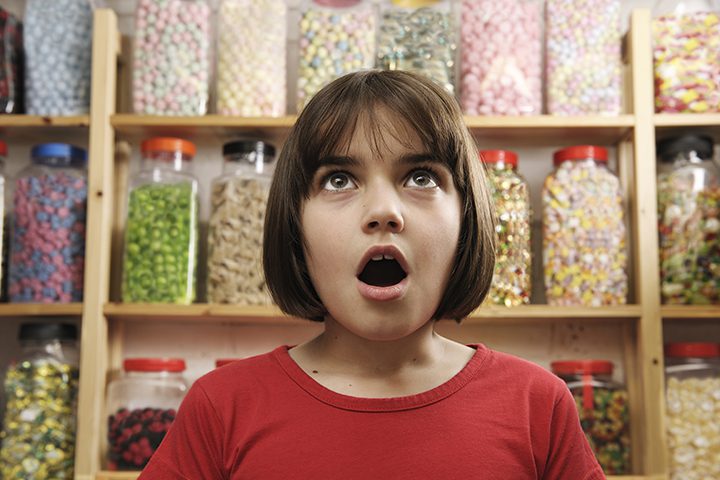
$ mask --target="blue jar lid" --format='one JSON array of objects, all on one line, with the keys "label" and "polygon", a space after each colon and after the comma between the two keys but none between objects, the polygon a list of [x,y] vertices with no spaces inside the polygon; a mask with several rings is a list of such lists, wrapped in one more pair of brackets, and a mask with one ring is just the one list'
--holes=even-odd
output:
[{"label": "blue jar lid", "polygon": [[[32,159],[38,163],[51,166],[69,166],[82,167],[86,165],[87,161],[87,152],[83,149],[70,144],[58,143],[48,143],[36,145],[32,148],[31,155]],[[47,159],[53,159],[54,161],[48,162]]]}]

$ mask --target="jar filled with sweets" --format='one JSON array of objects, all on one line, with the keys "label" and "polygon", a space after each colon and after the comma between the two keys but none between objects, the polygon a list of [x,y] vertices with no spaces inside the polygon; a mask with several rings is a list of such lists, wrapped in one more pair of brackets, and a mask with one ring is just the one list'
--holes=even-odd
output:
[{"label": "jar filled with sweets", "polygon": [[656,3],[653,13],[652,29],[655,95],[655,111],[659,113],[703,113],[720,111],[720,11],[708,0],[661,0]]},{"label": "jar filled with sweets", "polygon": [[76,408],[79,376],[78,363],[77,330],[75,325],[63,323],[27,323],[20,326],[19,339],[21,350],[20,357],[8,368],[4,383],[4,389],[7,402],[0,442],[0,479],[73,479],[76,430]]},{"label": "jar filled with sweets", "polygon": [[23,112],[24,72],[22,30],[22,23],[6,9],[0,7],[0,113],[12,114]]},{"label": "jar filled with sweets", "polygon": [[607,475],[622,475],[631,471],[628,402],[628,394],[624,386],[612,380],[613,366],[612,362],[599,360],[580,360],[578,361],[556,361],[551,364],[552,371],[566,382],[577,406],[582,428],[599,463]]},{"label": "jar filled with sweets", "polygon": [[348,73],[360,70],[369,69],[374,66],[376,17],[372,0],[304,0],[301,4],[301,17],[299,27],[299,61],[297,87],[297,110],[300,111],[315,93],[328,83]]},{"label": "jar filled with sweets", "polygon": [[93,10],[97,2],[93,0],[27,0],[24,19],[24,47],[26,67],[25,88],[25,100],[28,114],[52,116],[61,115],[80,115],[89,113],[90,99]]},{"label": "jar filled with sweets", "polygon": [[620,12],[621,2],[617,0],[547,0],[545,9],[547,101],[548,113],[554,115],[585,115],[589,114],[618,115],[621,109],[621,48],[622,42]]},{"label": "jar filled with sweets", "polygon": [[244,140],[227,143],[223,146],[224,166],[223,174],[211,182],[211,211],[208,233],[207,293],[209,302],[243,305],[267,305],[272,303],[264,278],[262,259],[263,237],[265,214],[274,164],[275,147],[259,140]]},{"label": "jar filled with sweets", "polygon": [[713,162],[713,142],[710,137],[698,135],[687,135],[663,140],[657,143],[658,167],[657,182],[659,246],[662,302],[666,304],[719,304],[720,298],[720,172]]},{"label": "jar filled with sweets", "polygon": [[541,73],[542,55],[542,2],[537,0],[463,0],[461,6],[461,37],[460,82],[461,104],[466,115],[538,115],[542,113],[542,77]]},{"label": "jar filled with sweets", "polygon": [[128,214],[125,232],[125,247],[123,268],[122,297],[124,302],[136,302],[190,304],[195,300],[198,241],[198,181],[190,171],[190,164],[197,152],[194,143],[178,138],[158,137],[143,142],[141,147],[143,159],[142,170],[131,179],[129,189]]},{"label": "jar filled with sweets", "polygon": [[202,115],[207,113],[209,90],[211,22],[211,8],[205,0],[138,0],[135,20],[133,72],[133,108],[135,113],[153,115],[185,116]]},{"label": "jar filled with sweets", "polygon": [[547,301],[549,305],[598,306],[626,304],[628,286],[627,273],[626,231],[621,187],[617,176],[607,168],[608,154],[607,149],[596,146],[585,145],[566,148],[555,152],[553,157],[555,168],[545,179],[542,195],[543,215],[543,252],[545,285]]},{"label": "jar filled with sweets", "polygon": [[216,74],[217,80],[217,101],[216,110],[218,114],[248,117],[278,117],[286,114],[287,17],[287,8],[285,0],[222,0],[219,6],[218,17],[217,64]]},{"label": "jar filled with sweets", "polygon": [[426,75],[444,88],[452,95],[455,91],[455,71],[456,33],[453,4],[450,0],[384,0],[381,5],[381,13],[378,27],[377,50],[377,67],[387,70],[401,70],[412,71]]},{"label": "jar filled with sweets", "polygon": [[665,347],[666,399],[666,409],[670,480],[682,480],[694,478],[720,478],[720,463],[717,458],[720,453],[720,365],[720,343],[669,343]]},{"label": "jar filled with sweets", "polygon": [[81,302],[83,298],[87,193],[87,154],[84,149],[64,143],[49,143],[35,146],[31,149],[32,164],[21,171],[16,177],[13,199],[14,209],[11,235],[8,294],[11,302],[58,303]]},{"label": "jar filled with sweets", "polygon": [[178,409],[188,389],[188,385],[183,376],[186,366],[183,359],[150,358],[135,358],[124,360],[124,375],[108,384],[107,395],[107,469],[113,471],[142,470],[160,444],[175,418]]},{"label": "jar filled with sweets", "polygon": [[492,188],[497,220],[496,230],[497,240],[496,258],[493,281],[484,304],[514,306],[529,303],[531,290],[531,213],[529,192],[527,182],[517,171],[518,159],[514,152],[503,150],[486,150],[480,152],[481,160],[485,163],[488,180]]},{"label": "jar filled with sweets", "polygon": [[[6,265],[5,261],[7,250],[7,240],[6,221],[7,215],[5,199],[6,191],[5,168],[8,150],[5,142],[0,141],[0,255],[3,255],[0,259],[0,285],[6,285]],[[0,297],[5,297],[1,293]]]}]

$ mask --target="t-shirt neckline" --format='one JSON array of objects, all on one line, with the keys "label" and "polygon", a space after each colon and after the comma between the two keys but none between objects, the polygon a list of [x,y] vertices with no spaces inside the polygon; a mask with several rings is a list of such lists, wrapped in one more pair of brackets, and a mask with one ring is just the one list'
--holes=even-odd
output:
[{"label": "t-shirt neckline", "polygon": [[442,384],[430,390],[416,394],[406,396],[386,398],[375,398],[355,397],[339,393],[329,389],[319,383],[305,372],[292,358],[289,353],[290,346],[284,345],[275,349],[272,354],[289,377],[301,388],[321,402],[341,409],[366,412],[386,412],[415,409],[435,403],[448,397],[463,388],[476,374],[482,366],[490,351],[483,344],[469,344],[468,346],[477,350],[465,366],[454,376]]}]

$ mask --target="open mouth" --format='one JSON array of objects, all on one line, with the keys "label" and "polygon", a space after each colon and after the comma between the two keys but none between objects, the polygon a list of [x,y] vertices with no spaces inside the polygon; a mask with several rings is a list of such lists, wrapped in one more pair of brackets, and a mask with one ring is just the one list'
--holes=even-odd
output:
[{"label": "open mouth", "polygon": [[378,287],[387,287],[400,283],[407,275],[399,263],[390,255],[387,254],[383,255],[376,255],[369,260],[357,278],[366,284]]}]

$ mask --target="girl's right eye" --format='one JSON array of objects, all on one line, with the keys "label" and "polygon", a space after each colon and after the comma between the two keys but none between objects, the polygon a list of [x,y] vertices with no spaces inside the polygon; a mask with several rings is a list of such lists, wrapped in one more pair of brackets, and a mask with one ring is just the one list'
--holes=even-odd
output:
[{"label": "girl's right eye", "polygon": [[344,172],[335,172],[328,175],[323,179],[322,184],[322,189],[330,191],[343,191],[352,189],[356,187],[356,186],[350,175]]}]

